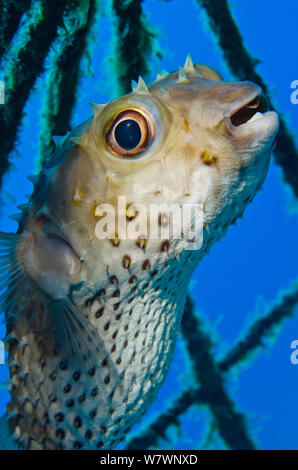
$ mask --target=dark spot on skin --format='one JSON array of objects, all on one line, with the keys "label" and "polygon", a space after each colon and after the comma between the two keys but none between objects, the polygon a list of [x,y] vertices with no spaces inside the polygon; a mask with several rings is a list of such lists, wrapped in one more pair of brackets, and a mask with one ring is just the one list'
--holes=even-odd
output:
[{"label": "dark spot on skin", "polygon": [[57,372],[55,371],[53,371],[50,376],[50,380],[53,381],[55,381],[57,377]]},{"label": "dark spot on skin", "polygon": [[59,422],[63,422],[64,418],[64,417],[63,413],[60,412],[55,415],[55,419]]},{"label": "dark spot on skin", "polygon": [[128,269],[130,266],[131,262],[131,258],[127,255],[125,255],[122,260],[122,264],[125,269]]},{"label": "dark spot on skin", "polygon": [[112,416],[113,415],[115,410],[112,408],[109,410],[109,415]]},{"label": "dark spot on skin", "polygon": [[121,364],[121,358],[119,357],[116,361],[117,366],[118,365]]},{"label": "dark spot on skin", "polygon": [[102,367],[106,367],[107,365],[107,359],[104,359],[101,364]]},{"label": "dark spot on skin", "polygon": [[153,276],[153,277],[157,275],[158,273],[159,272],[155,269],[156,270],[152,271],[151,276]]},{"label": "dark spot on skin", "polygon": [[68,408],[72,408],[74,405],[74,400],[72,399],[70,399],[66,401],[66,405]]},{"label": "dark spot on skin", "polygon": [[104,380],[104,383],[107,384],[110,382],[110,377],[111,376],[107,375]]},{"label": "dark spot on skin", "polygon": [[122,418],[118,418],[116,421],[116,424],[120,424],[122,422]]},{"label": "dark spot on skin", "polygon": [[64,390],[63,390],[66,394],[70,392],[71,388],[70,384],[67,384],[64,388]]},{"label": "dark spot on skin", "polygon": [[80,417],[78,415],[74,420],[74,427],[79,428],[82,426],[82,422]]},{"label": "dark spot on skin", "polygon": [[118,247],[120,244],[120,240],[117,235],[115,238],[111,239],[109,239],[110,243],[115,247]]},{"label": "dark spot on skin", "polygon": [[97,319],[101,317],[103,315],[104,311],[104,307],[101,307],[95,314],[95,318]]},{"label": "dark spot on skin", "polygon": [[85,436],[86,439],[89,440],[91,439],[93,435],[91,430],[87,430]]},{"label": "dark spot on skin", "polygon": [[[131,362],[135,359],[136,353],[135,351],[134,351],[131,358]],[[135,376],[134,379],[135,381]]]},{"label": "dark spot on skin", "polygon": [[120,319],[122,315],[122,313],[119,313],[115,318],[117,321],[120,320]]},{"label": "dark spot on skin", "polygon": [[91,396],[94,397],[96,397],[98,393],[98,390],[96,386],[91,392]]},{"label": "dark spot on skin", "polygon": [[104,327],[104,330],[107,331],[108,331],[110,326],[110,322],[107,322]]},{"label": "dark spot on skin", "polygon": [[145,270],[149,270],[151,266],[150,262],[148,259],[144,261],[142,265],[142,269]]},{"label": "dark spot on skin", "polygon": [[112,297],[116,298],[120,297],[120,291],[118,288],[117,290],[113,292]]},{"label": "dark spot on skin", "polygon": [[169,248],[170,244],[168,240],[166,240],[162,242],[161,247],[162,248],[160,248],[162,252],[168,252],[169,250]]},{"label": "dark spot on skin", "polygon": [[111,349],[111,353],[115,352],[116,348],[116,345],[114,344]]},{"label": "dark spot on skin", "polygon": [[88,374],[89,372],[89,376],[94,376],[95,374],[95,370],[96,372],[95,367],[93,367],[89,370]]},{"label": "dark spot on skin", "polygon": [[127,323],[124,327],[124,331],[127,331],[128,329],[128,325]]},{"label": "dark spot on skin", "polygon": [[147,242],[147,240],[142,238],[138,238],[136,242],[136,244],[137,246],[145,251],[146,246]]},{"label": "dark spot on skin", "polygon": [[106,434],[107,430],[108,429],[104,426],[101,426],[100,429],[101,434],[104,434],[102,435]]},{"label": "dark spot on skin", "polygon": [[118,279],[115,275],[111,275],[113,276],[110,276],[109,280],[111,284],[118,284]]},{"label": "dark spot on skin", "polygon": [[119,302],[113,305],[113,310],[116,311],[119,309],[121,303]]},{"label": "dark spot on skin", "polygon": [[137,277],[134,275],[132,275],[129,280],[129,283],[133,284],[134,283],[137,281]]},{"label": "dark spot on skin", "polygon": [[57,398],[55,394],[50,394],[49,399],[51,403],[53,403],[57,401]]},{"label": "dark spot on skin", "polygon": [[60,429],[57,429],[56,433],[56,437],[62,440],[65,438],[65,433],[63,429],[59,428]]},{"label": "dark spot on skin", "polygon": [[45,359],[43,358],[41,358],[40,361],[40,366],[41,368],[45,367],[46,363]]},{"label": "dark spot on skin", "polygon": [[123,348],[125,349],[128,345],[128,341],[126,339],[123,344]]},{"label": "dark spot on skin", "polygon": [[81,403],[85,401],[86,397],[85,394],[82,394],[79,398],[79,402]]},{"label": "dark spot on skin", "polygon": [[90,415],[91,418],[95,418],[97,414],[97,410],[96,409],[92,409],[94,410],[91,410]]},{"label": "dark spot on skin", "polygon": [[99,441],[96,446],[98,448],[102,448],[103,446],[104,445],[102,441]]},{"label": "dark spot on skin", "polygon": [[76,371],[73,375],[73,379],[76,381],[78,381],[80,378],[80,372]]}]

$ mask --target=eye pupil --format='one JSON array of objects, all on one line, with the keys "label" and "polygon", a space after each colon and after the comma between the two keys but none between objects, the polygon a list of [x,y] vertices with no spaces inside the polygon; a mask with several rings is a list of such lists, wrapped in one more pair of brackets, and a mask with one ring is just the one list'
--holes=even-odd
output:
[{"label": "eye pupil", "polygon": [[141,134],[141,130],[139,125],[136,121],[131,119],[127,119],[120,122],[116,127],[114,132],[115,138],[119,146],[126,150],[130,150],[134,149],[138,145],[141,140],[142,135]]}]

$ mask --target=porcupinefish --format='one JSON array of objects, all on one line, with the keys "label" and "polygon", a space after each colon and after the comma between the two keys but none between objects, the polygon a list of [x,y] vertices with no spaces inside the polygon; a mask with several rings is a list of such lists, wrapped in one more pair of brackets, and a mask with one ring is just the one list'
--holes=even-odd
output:
[{"label": "porcupinefish", "polygon": [[[278,125],[276,112],[267,111],[266,101],[260,88],[252,82],[225,82],[212,67],[194,65],[189,55],[183,68],[168,74],[160,74],[148,88],[141,77],[131,93],[103,105],[92,102],[93,116],[57,142],[54,153],[49,157],[39,175],[30,178],[34,186],[27,205],[21,208],[18,233],[0,235],[0,258],[2,303],[7,329],[6,342],[10,375],[10,401],[2,421],[2,430],[7,429],[1,445],[9,439],[22,449],[113,449],[148,409],[166,376],[171,360],[185,303],[188,283],[194,269],[213,244],[242,213],[264,182]],[[172,218],[163,210],[171,204],[185,205],[198,204],[202,209],[201,246],[193,250],[182,229],[180,237],[150,238],[145,230],[151,219],[139,220],[141,205],[147,209],[153,204],[161,209],[158,219],[159,226],[168,226]],[[136,237],[123,237],[116,232],[106,237],[97,236],[98,228],[106,214],[106,205],[115,209],[115,218],[134,224]],[[121,215],[116,210],[119,198],[126,198]]]}]

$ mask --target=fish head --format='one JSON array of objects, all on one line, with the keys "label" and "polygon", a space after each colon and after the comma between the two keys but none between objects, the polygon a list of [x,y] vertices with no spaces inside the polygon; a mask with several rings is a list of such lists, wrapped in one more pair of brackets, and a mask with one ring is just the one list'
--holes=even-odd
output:
[{"label": "fish head", "polygon": [[[113,256],[119,257],[119,250],[111,250],[122,243],[123,253],[135,245],[136,240],[119,233],[119,219],[129,222],[142,212],[139,207],[145,207],[141,222],[143,229],[150,224],[150,206],[157,205],[163,207],[175,204],[180,206],[197,204],[202,211],[200,230],[214,224],[217,228],[213,241],[219,238],[226,227],[240,215],[262,185],[267,172],[271,152],[278,126],[277,113],[267,110],[266,100],[260,87],[251,82],[224,82],[215,70],[206,66],[194,66],[188,58],[183,69],[161,76],[148,88],[142,79],[133,87],[133,91],[104,105],[91,103],[94,115],[88,121],[71,132],[46,165],[45,170],[49,175],[47,185],[40,189],[43,195],[35,198],[38,203],[38,213],[49,220],[49,226],[54,226],[55,235],[60,236],[70,245],[79,258],[94,270],[102,269],[109,264]],[[113,208],[114,232],[105,237],[98,236],[98,223],[103,229],[108,206]],[[189,245],[181,240],[174,245],[179,252]],[[151,238],[146,234],[139,234],[138,239]]]}]

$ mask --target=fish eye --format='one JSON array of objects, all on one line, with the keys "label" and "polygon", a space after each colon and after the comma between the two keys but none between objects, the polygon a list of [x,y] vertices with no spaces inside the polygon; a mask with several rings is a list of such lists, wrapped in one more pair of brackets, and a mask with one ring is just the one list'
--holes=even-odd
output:
[{"label": "fish eye", "polygon": [[154,127],[151,119],[140,111],[129,109],[118,114],[106,132],[105,139],[108,150],[115,155],[121,157],[129,157],[138,155],[146,149],[152,139],[154,132]]}]

